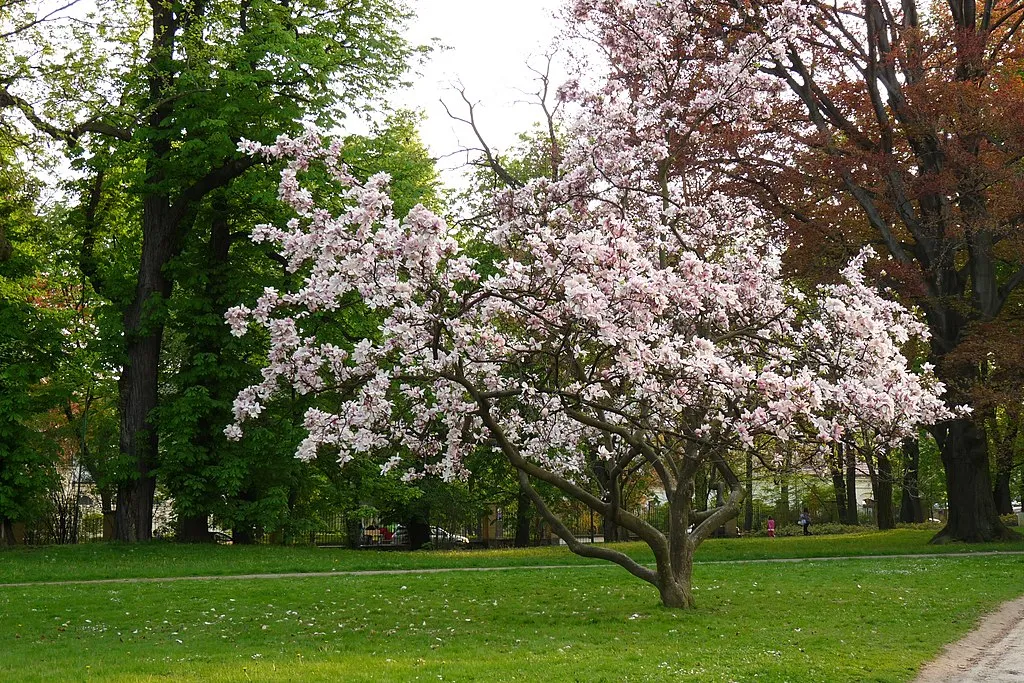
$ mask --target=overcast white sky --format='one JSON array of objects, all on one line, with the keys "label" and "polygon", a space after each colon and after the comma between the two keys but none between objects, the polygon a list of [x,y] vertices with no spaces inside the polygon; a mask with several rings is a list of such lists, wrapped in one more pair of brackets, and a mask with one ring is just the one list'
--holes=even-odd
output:
[{"label": "overcast white sky", "polygon": [[[450,89],[453,82],[461,82],[468,97],[479,104],[476,113],[479,125],[492,147],[502,149],[514,144],[518,133],[528,130],[539,117],[537,110],[525,103],[537,87],[526,63],[541,67],[545,56],[562,25],[554,17],[564,0],[408,0],[416,16],[410,23],[407,38],[414,45],[437,43],[437,47],[415,71],[412,88],[395,93],[392,103],[397,107],[421,110],[427,115],[420,131],[448,184],[458,185],[466,155],[453,154],[465,146],[475,146],[476,141],[468,127],[449,118],[440,102],[443,98],[456,113],[465,114],[465,108],[457,93]],[[365,122],[350,121],[344,132],[365,132]],[[95,6],[93,0],[83,0],[71,13],[80,14]],[[565,75],[555,66],[554,85],[560,84]]]},{"label": "overcast white sky", "polygon": [[[427,117],[421,132],[432,153],[439,158],[476,143],[469,128],[450,119],[438,100],[444,99],[456,114],[465,112],[458,94],[450,89],[456,80],[462,83],[469,98],[480,103],[475,114],[489,143],[499,148],[513,144],[517,133],[528,129],[539,117],[524,101],[537,90],[526,62],[542,66],[543,56],[561,28],[553,14],[562,4],[560,0],[416,0],[412,4],[418,16],[411,23],[408,38],[415,44],[426,44],[436,37],[447,49],[434,50],[427,63],[420,67],[412,89],[397,95],[396,104],[425,111]],[[465,154],[440,160],[441,169],[451,169],[465,163]],[[450,182],[454,179],[450,172],[444,175]]]}]

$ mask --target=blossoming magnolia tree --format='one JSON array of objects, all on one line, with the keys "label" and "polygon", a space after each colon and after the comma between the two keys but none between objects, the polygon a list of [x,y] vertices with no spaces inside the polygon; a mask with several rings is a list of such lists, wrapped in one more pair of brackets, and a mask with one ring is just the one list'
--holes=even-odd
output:
[{"label": "blossoming magnolia tree", "polygon": [[[241,305],[227,314],[236,335],[255,325],[268,330],[271,347],[262,382],[239,393],[228,436],[240,439],[245,421],[258,417],[266,400],[282,387],[333,394],[332,409],[309,409],[300,459],[330,448],[343,465],[357,453],[381,454],[382,473],[401,466],[410,478],[431,474],[450,479],[464,475],[467,454],[482,448],[508,460],[540,513],[574,552],[615,562],[657,588],[665,606],[690,607],[692,555],[702,540],[737,512],[744,492],[726,457],[732,452],[795,439],[825,445],[867,425],[889,443],[947,414],[930,373],[912,374],[899,347],[925,331],[905,309],[883,299],[860,275],[866,252],[843,271],[844,282],[805,296],[781,276],[782,245],[765,230],[749,205],[712,194],[692,202],[692,186],[668,156],[672,140],[687,131],[692,113],[667,110],[675,83],[652,72],[649,90],[620,87],[614,77],[592,92],[571,88],[582,107],[558,180],[539,180],[501,196],[493,225],[475,234],[462,234],[420,206],[399,223],[392,214],[384,175],[360,185],[338,161],[339,145],[323,145],[315,133],[267,146],[245,144],[250,153],[287,160],[279,195],[297,215],[286,227],[262,226],[253,239],[274,241],[304,282],[293,292],[266,291],[252,309]],[[612,547],[580,544],[533,487],[541,481],[613,520],[652,547],[657,567],[642,566]],[[662,532],[624,509],[615,495],[594,496],[584,479],[597,463],[621,473],[641,467],[655,476],[669,501],[668,531]],[[383,319],[379,336],[346,349],[317,339],[307,321],[356,300]],[[718,90],[693,107],[710,115],[745,116],[744,59],[706,77]],[[318,207],[302,175],[314,163],[331,171],[348,209],[336,216]],[[710,463],[729,490],[723,504],[704,512],[694,510],[694,476]],[[650,48],[664,65],[679,57],[668,44]],[[472,242],[487,258],[473,259],[464,248]]]}]

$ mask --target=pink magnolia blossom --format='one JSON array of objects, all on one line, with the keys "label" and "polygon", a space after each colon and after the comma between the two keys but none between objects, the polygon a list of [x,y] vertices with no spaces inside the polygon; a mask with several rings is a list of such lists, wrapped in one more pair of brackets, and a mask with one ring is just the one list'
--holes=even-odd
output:
[{"label": "pink magnolia blossom", "polygon": [[[258,417],[264,403],[282,386],[313,394],[329,387],[352,387],[332,411],[311,407],[303,421],[308,434],[297,455],[307,460],[326,447],[344,463],[358,454],[382,454],[382,473],[404,466],[408,478],[431,474],[447,479],[464,476],[469,453],[492,450],[512,463],[539,510],[576,553],[613,560],[658,587],[665,604],[690,606],[689,565],[697,544],[736,512],[744,492],[726,457],[731,452],[791,441],[825,445],[867,429],[889,445],[950,414],[929,368],[914,373],[900,350],[909,339],[928,334],[912,313],[880,296],[863,278],[864,251],[843,272],[843,282],[805,295],[782,276],[783,245],[768,228],[770,221],[745,202],[707,192],[694,204],[691,180],[669,162],[676,139],[696,133],[710,115],[733,119],[760,114],[758,58],[773,51],[801,19],[795,3],[783,3],[760,39],[728,48],[682,42],[691,14],[674,11],[679,2],[576,0],[570,12],[611,55],[609,79],[592,91],[576,83],[560,94],[580,101],[584,112],[573,125],[559,180],[540,179],[498,197],[494,223],[471,238],[421,206],[399,222],[392,213],[384,174],[359,184],[339,161],[338,143],[322,144],[315,133],[269,145],[243,142],[245,152],[286,161],[278,194],[296,215],[284,228],[263,225],[253,239],[273,241],[303,283],[292,292],[266,291],[252,307],[239,306],[226,314],[235,335],[257,325],[270,333],[271,347],[262,381],[238,394],[228,437],[240,439],[245,421]],[[653,547],[658,569],[643,567],[615,550],[580,545],[531,487],[543,480],[627,528]],[[666,535],[581,485],[597,460],[619,473],[640,466],[657,478],[670,501],[669,531]],[[318,340],[303,327],[309,312],[332,310],[354,292],[383,318],[379,335],[345,350]],[[331,171],[347,208],[336,216],[318,208],[302,185],[303,171],[315,162]],[[731,490],[725,504],[705,513],[692,509],[693,478],[701,463],[710,463]],[[688,68],[691,53],[722,55],[702,72],[665,77],[667,67]],[[470,238],[494,259],[483,265],[466,253]],[[619,74],[648,74],[638,89]]]}]

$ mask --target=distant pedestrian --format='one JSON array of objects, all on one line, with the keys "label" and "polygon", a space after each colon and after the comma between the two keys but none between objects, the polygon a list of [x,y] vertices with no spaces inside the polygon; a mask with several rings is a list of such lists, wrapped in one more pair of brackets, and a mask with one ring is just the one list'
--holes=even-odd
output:
[{"label": "distant pedestrian", "polygon": [[803,529],[803,535],[806,536],[812,535],[809,531],[809,527],[811,522],[808,508],[804,507],[801,513],[799,518],[798,523]]},{"label": "distant pedestrian", "polygon": [[775,521],[773,517],[769,517],[767,521],[767,534],[769,538],[774,538],[776,534],[775,533],[776,525]]}]

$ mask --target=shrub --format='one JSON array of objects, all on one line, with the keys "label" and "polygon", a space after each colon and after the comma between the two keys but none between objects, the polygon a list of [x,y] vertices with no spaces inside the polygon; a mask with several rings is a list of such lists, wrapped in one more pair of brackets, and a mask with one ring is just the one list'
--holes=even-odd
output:
[{"label": "shrub", "polygon": [[[812,535],[836,535],[856,533],[861,533],[874,528],[869,526],[847,525],[836,523],[826,523],[816,524],[812,522],[810,529]],[[803,534],[803,527],[794,524],[776,526],[776,537],[799,536]],[[755,537],[767,537],[767,532],[764,528],[744,533],[744,536]]]},{"label": "shrub", "polygon": [[902,529],[928,530],[935,531],[939,530],[945,525],[941,522],[924,522],[922,523],[897,523],[895,528]]}]

